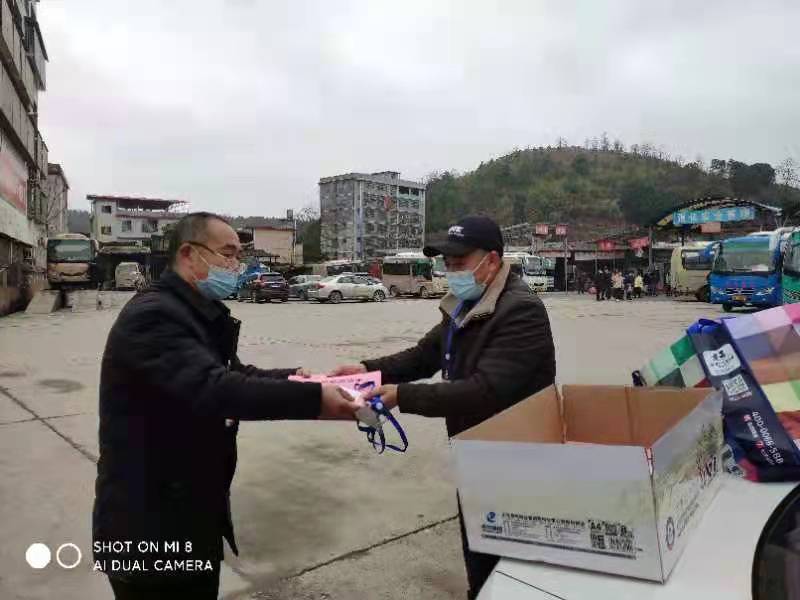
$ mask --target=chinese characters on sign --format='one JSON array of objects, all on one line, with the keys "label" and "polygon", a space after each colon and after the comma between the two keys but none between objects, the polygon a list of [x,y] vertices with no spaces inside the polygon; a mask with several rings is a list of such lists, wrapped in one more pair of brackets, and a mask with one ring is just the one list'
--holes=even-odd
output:
[{"label": "chinese characters on sign", "polygon": [[616,245],[613,240],[602,240],[597,242],[597,250],[604,252],[610,252],[615,250]]},{"label": "chinese characters on sign", "polygon": [[558,236],[566,236],[567,234],[567,226],[565,225],[556,225],[555,228],[555,235]]},{"label": "chinese characters on sign", "polygon": [[724,222],[750,220],[755,218],[755,207],[731,207],[726,208],[697,211],[690,211],[686,210],[678,211],[673,214],[673,225],[689,225],[713,222]]},{"label": "chinese characters on sign", "polygon": [[541,223],[536,225],[535,230],[535,234],[538,235],[547,236],[549,231],[549,226],[546,224],[541,224]]},{"label": "chinese characters on sign", "polygon": [[628,241],[630,249],[639,250],[644,248],[649,245],[649,237],[645,236],[639,238],[631,239]]}]

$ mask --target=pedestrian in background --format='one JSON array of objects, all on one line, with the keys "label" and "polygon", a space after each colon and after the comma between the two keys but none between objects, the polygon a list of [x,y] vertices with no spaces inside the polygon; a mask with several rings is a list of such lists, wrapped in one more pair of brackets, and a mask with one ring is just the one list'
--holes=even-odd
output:
[{"label": "pedestrian in background", "polygon": [[651,275],[649,271],[646,271],[643,276],[644,289],[645,295],[649,296],[651,292],[650,282],[651,280]]},{"label": "pedestrian in background", "polygon": [[658,296],[658,289],[660,282],[661,278],[660,274],[660,270],[656,268],[654,271],[650,281],[652,289],[652,296]]},{"label": "pedestrian in background", "polygon": [[614,298],[617,301],[621,301],[623,292],[623,276],[619,271],[615,270],[612,276],[612,283]]},{"label": "pedestrian in background", "polygon": [[607,266],[604,270],[604,295],[606,300],[610,300],[612,296],[613,283],[612,280],[612,274],[609,268]]},{"label": "pedestrian in background", "polygon": [[624,292],[626,301],[632,300],[633,294],[633,273],[630,271],[624,275]]},{"label": "pedestrian in background", "polygon": [[640,299],[642,296],[642,291],[644,284],[642,275],[642,271],[638,271],[634,280],[634,292],[635,298]]},{"label": "pedestrian in background", "polygon": [[595,274],[593,280],[595,289],[596,297],[596,301],[604,300],[605,292],[605,274],[603,269],[598,269]]},{"label": "pedestrian in background", "polygon": [[[486,216],[465,217],[449,229],[447,240],[424,248],[425,256],[443,255],[450,292],[440,302],[441,321],[413,347],[395,354],[337,368],[331,375],[345,375],[377,370],[382,372],[383,386],[371,393],[380,396],[385,407],[391,409],[398,405],[401,412],[433,417],[445,417],[448,433],[451,437],[487,419],[553,383],[556,370],[554,346],[547,312],[541,301],[510,269],[510,265],[503,260],[503,240],[499,226]],[[469,551],[463,517],[459,506],[463,549],[469,586],[468,598],[475,598],[498,561],[498,557]],[[430,378],[440,370],[444,381],[439,383],[410,383]]]}]

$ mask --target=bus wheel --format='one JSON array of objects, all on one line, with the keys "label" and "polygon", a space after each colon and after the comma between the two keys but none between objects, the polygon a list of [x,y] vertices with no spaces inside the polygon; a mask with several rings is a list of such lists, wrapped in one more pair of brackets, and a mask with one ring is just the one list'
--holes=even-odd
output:
[{"label": "bus wheel", "polygon": [[419,289],[419,296],[424,299],[425,299],[429,298],[429,294],[427,289],[424,286]]},{"label": "bus wheel", "polygon": [[733,308],[733,307],[731,304],[727,303],[723,303],[722,307],[725,312],[731,312]]},{"label": "bus wheel", "polygon": [[393,298],[397,298],[399,295],[399,289],[395,286],[391,286],[389,290],[389,295]]}]

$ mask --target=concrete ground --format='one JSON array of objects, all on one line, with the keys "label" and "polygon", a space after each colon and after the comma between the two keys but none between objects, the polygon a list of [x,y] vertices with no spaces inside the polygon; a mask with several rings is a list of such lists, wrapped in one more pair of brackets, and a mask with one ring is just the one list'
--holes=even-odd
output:
[{"label": "concrete ground", "polygon": [[[449,599],[465,597],[465,586],[447,439],[442,421],[402,415],[411,444],[407,455],[375,454],[352,423],[283,422],[242,424],[239,445],[239,466],[231,496],[241,556],[227,558],[221,579],[224,598],[385,599],[404,598]],[[91,571],[90,523],[97,455],[97,390],[100,360],[108,331],[119,311],[116,300],[108,310],[34,315],[15,314],[0,321],[0,598],[82,600],[112,598],[105,578]],[[407,299],[383,303],[326,305],[296,302],[264,305],[229,303],[235,315],[244,321],[239,353],[243,361],[266,367],[301,366],[322,372],[338,364],[401,350],[414,342],[438,320],[437,302]],[[717,307],[659,299],[630,302],[595,302],[591,296],[544,295],[556,339],[559,383],[630,383],[630,372],[681,334],[683,328],[700,316],[718,316]],[[69,571],[53,563],[37,571],[25,562],[26,549],[38,541],[54,550],[68,541],[81,549],[83,560]],[[75,561],[74,548],[64,548],[61,562]]]}]

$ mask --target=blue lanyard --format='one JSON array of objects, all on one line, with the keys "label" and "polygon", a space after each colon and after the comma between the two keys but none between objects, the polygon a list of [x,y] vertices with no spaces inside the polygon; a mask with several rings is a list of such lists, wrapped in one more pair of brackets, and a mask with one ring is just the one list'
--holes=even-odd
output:
[{"label": "blue lanyard", "polygon": [[[403,447],[401,448],[393,444],[387,444],[382,424],[379,424],[375,427],[367,425],[363,425],[357,421],[357,428],[361,431],[367,433],[367,438],[378,454],[382,454],[386,448],[399,452],[405,452],[408,447],[408,439],[402,427],[389,410],[386,409],[381,400],[379,395],[369,400],[372,410],[379,416],[383,417],[392,424],[400,437]],[[375,441],[376,432],[378,436],[379,442]]]},{"label": "blue lanyard", "polygon": [[466,301],[462,300],[457,306],[454,312],[451,316],[448,327],[443,364],[442,369],[444,379],[449,379],[454,361],[454,355],[453,342],[454,336],[459,327],[456,320],[458,316],[463,308]]}]

